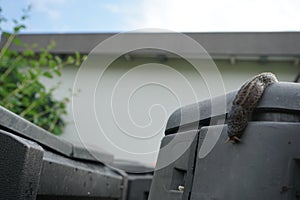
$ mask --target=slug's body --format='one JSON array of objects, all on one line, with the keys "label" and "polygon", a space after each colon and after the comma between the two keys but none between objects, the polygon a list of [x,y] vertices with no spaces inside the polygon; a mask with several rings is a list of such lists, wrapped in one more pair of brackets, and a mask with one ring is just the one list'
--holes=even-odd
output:
[{"label": "slug's body", "polygon": [[255,107],[259,101],[266,87],[273,83],[278,81],[275,75],[271,73],[261,73],[245,83],[239,90],[236,95],[233,101],[231,110],[229,111],[227,125],[228,123],[228,134],[229,138],[228,141],[239,142],[245,128],[247,127],[248,119],[251,115]]}]

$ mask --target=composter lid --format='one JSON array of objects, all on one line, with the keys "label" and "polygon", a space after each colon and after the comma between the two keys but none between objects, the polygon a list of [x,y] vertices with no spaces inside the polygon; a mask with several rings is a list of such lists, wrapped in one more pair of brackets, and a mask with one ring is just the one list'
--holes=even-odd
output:
[{"label": "composter lid", "polygon": [[83,147],[69,142],[52,134],[19,116],[4,108],[0,106],[0,128],[18,135],[25,138],[30,139],[40,144],[42,147],[47,148],[60,153],[68,157],[87,160],[104,162],[107,163],[111,163],[113,160],[113,155],[103,151],[97,150],[99,149],[91,148],[87,149]]},{"label": "composter lid", "polygon": [[[198,103],[188,105],[180,108],[173,112],[169,118],[166,127],[165,134],[170,134],[176,132],[178,128],[189,124],[197,123],[201,124],[201,122],[206,121],[213,117],[223,116],[230,110],[233,99],[238,91],[234,91],[226,94],[225,97],[221,96],[214,98],[214,105],[226,105],[226,108],[220,109],[220,111],[215,113],[214,116],[211,115],[211,99],[205,100]],[[300,111],[300,84],[296,83],[281,82],[275,83],[266,88],[266,89],[254,112],[267,112],[265,111],[276,112],[291,113],[295,114],[295,111]],[[226,103],[223,102],[225,99]],[[226,113],[223,111],[226,110]]]}]

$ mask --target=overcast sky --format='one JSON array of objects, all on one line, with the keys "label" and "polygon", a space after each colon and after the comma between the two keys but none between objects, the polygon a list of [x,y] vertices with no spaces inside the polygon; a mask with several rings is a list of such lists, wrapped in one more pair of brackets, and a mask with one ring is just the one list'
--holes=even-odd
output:
[{"label": "overcast sky", "polygon": [[[84,0],[0,0],[4,15],[10,18],[19,18],[21,11],[27,4],[32,4],[32,10],[30,14],[30,19],[27,20],[27,28],[24,32],[42,33],[49,32],[56,32],[60,33],[69,32],[113,32],[128,31],[141,28],[160,28],[183,32],[242,31],[300,31],[300,0]],[[5,29],[10,29],[8,24]]]}]

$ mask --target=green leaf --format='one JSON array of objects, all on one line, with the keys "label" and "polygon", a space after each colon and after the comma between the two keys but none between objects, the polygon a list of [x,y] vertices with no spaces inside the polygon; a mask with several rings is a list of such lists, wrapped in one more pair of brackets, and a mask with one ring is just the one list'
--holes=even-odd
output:
[{"label": "green leaf", "polygon": [[24,56],[34,56],[35,55],[34,51],[30,49],[27,49],[22,52]]},{"label": "green leaf", "polygon": [[36,79],[37,75],[31,70],[29,70],[30,79]]},{"label": "green leaf", "polygon": [[16,88],[16,84],[12,83],[9,83],[9,82],[5,84],[5,87],[8,88]]},{"label": "green leaf", "polygon": [[49,66],[52,70],[53,69],[56,67],[56,62],[53,60],[49,60]]},{"label": "green leaf", "polygon": [[44,76],[49,78],[53,78],[53,75],[49,72],[47,71],[43,73]]},{"label": "green leaf", "polygon": [[37,74],[42,74],[42,71],[40,67],[36,67],[35,70]]},{"label": "green leaf", "polygon": [[52,131],[55,135],[60,135],[62,132],[62,130],[57,126],[56,125]]},{"label": "green leaf", "polygon": [[29,66],[32,66],[34,68],[38,68],[39,66],[39,62],[35,60],[29,60],[28,62]]},{"label": "green leaf", "polygon": [[55,61],[56,59],[57,64],[61,64],[62,62],[61,58],[59,56],[55,56]]},{"label": "green leaf", "polygon": [[5,88],[1,87],[0,88],[0,94],[3,98],[4,97],[8,95],[8,92]]},{"label": "green leaf", "polygon": [[46,57],[42,56],[41,55],[39,62],[40,65],[43,66],[47,66],[48,60]]},{"label": "green leaf", "polygon": [[61,76],[62,75],[60,70],[56,68],[56,69],[53,70],[54,72],[57,76]]},{"label": "green leaf", "polygon": [[17,46],[21,46],[22,44],[22,40],[21,42],[20,38],[16,38],[16,37],[13,39],[13,43],[17,45]]},{"label": "green leaf", "polygon": [[81,61],[80,57],[81,59],[81,57],[79,53],[80,52],[75,52],[75,56],[76,60],[75,65],[78,66],[80,65]]},{"label": "green leaf", "polygon": [[14,28],[14,33],[18,33],[21,29],[25,29],[26,27],[26,26],[22,24],[20,25],[19,25],[15,27]]},{"label": "green leaf", "polygon": [[8,37],[12,34],[8,32],[3,31],[5,32],[2,32],[2,35],[6,37]]},{"label": "green leaf", "polygon": [[67,59],[66,63],[67,62],[69,64],[73,64],[75,61],[74,57],[72,56],[68,56]]}]

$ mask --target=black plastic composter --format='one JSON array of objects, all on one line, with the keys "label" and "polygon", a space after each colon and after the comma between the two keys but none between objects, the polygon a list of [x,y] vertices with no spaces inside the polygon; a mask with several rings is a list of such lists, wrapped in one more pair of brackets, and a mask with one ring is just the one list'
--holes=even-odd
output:
[{"label": "black plastic composter", "polygon": [[[242,142],[238,144],[226,143],[227,135],[227,126],[225,120],[227,115],[221,113],[211,114],[212,102],[209,100],[177,109],[170,117],[165,131],[166,135],[163,139],[154,176],[151,187],[149,199],[154,200],[160,199],[171,200],[241,200],[253,199],[258,200],[268,199],[277,200],[293,200],[300,199],[300,84],[286,83],[281,82],[274,84],[267,88],[252,116],[242,138]],[[226,94],[226,111],[230,109],[231,103],[236,92]],[[225,96],[214,99],[214,103],[222,102]]]}]

